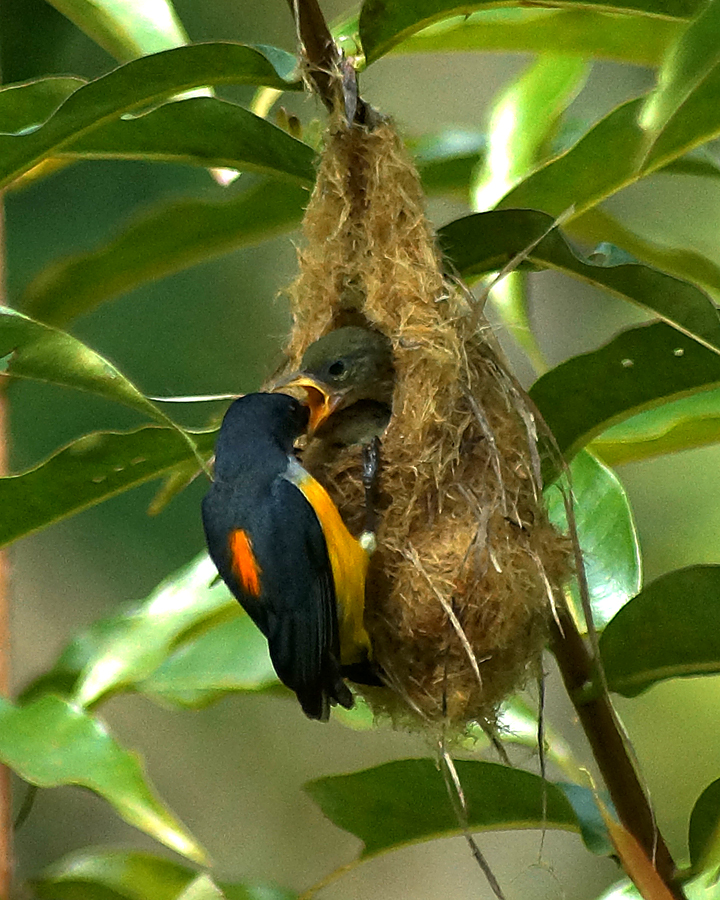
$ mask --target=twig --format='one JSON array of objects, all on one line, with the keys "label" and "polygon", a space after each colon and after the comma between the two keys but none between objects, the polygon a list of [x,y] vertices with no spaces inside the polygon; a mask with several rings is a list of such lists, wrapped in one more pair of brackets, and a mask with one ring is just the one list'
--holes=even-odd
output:
[{"label": "twig", "polygon": [[684,895],[676,879],[676,865],[656,825],[653,813],[634,767],[624,738],[607,693],[589,694],[588,688],[597,678],[597,668],[567,608],[561,605],[559,612],[560,624],[551,621],[551,648],[557,660],[567,692],[576,710],[620,820],[625,827],[636,839],[650,859],[654,861],[658,873],[674,896],[680,900],[684,900]]},{"label": "twig", "polygon": [[308,68],[307,76],[329,112],[333,112],[342,101],[348,125],[365,123],[368,118],[369,107],[358,95],[356,73],[351,63],[346,60],[334,41],[317,0],[288,0],[296,25],[298,36]]}]

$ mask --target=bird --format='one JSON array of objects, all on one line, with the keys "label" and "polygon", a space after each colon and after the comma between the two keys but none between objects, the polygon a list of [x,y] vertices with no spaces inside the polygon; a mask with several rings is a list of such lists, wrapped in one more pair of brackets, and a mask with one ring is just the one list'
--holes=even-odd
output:
[{"label": "bird", "polygon": [[308,405],[285,393],[252,393],[235,400],[225,413],[216,444],[214,479],[202,503],[202,518],[209,554],[224,582],[268,640],[270,657],[280,681],[295,693],[307,717],[327,722],[332,704],[351,709],[354,697],[342,678],[342,666],[354,666],[370,655],[370,642],[363,620],[368,553],[350,533],[326,490],[301,465],[294,451],[295,442],[307,429],[311,414]]},{"label": "bird", "polygon": [[368,444],[385,430],[390,419],[395,378],[391,341],[383,334],[373,329],[357,326],[345,326],[329,332],[311,344],[304,353],[298,370],[282,379],[275,387],[299,387],[305,390],[310,411],[309,430],[313,439],[338,448]]},{"label": "bird", "polygon": [[380,463],[380,438],[391,420],[395,373],[391,340],[382,333],[372,328],[350,325],[329,332],[311,344],[302,357],[299,369],[275,384],[276,389],[300,388],[304,390],[310,413],[307,444],[303,452],[303,465],[321,481],[326,481],[331,470],[346,449],[362,446],[362,476],[365,489],[366,513],[362,539],[370,549],[374,546],[373,536],[377,528],[378,482]]}]

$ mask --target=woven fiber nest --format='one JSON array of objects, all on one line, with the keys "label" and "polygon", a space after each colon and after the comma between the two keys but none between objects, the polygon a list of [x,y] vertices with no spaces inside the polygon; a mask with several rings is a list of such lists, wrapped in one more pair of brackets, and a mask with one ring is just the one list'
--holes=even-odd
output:
[{"label": "woven fiber nest", "polygon": [[[382,332],[392,341],[397,376],[391,421],[382,440],[380,524],[368,582],[365,622],[387,689],[361,689],[376,712],[407,713],[417,721],[461,726],[474,719],[491,728],[502,700],[538,673],[552,605],[570,571],[570,543],[550,525],[543,503],[535,419],[531,405],[507,369],[489,327],[465,287],[444,275],[433,233],[426,218],[418,175],[391,123],[381,118],[371,127],[349,126],[339,117],[330,122],[315,189],[305,216],[299,276],[289,290],[295,323],[288,348],[289,367],[297,367],[307,346],[329,330],[344,324],[364,324]],[[360,531],[364,501],[358,450],[348,450],[321,476],[351,530]]]}]

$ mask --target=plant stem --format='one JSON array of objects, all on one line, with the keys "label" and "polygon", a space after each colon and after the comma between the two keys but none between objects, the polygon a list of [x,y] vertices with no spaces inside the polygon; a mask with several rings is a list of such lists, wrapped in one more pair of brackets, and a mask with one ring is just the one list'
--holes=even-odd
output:
[{"label": "plant stem", "polygon": [[587,692],[588,686],[597,680],[597,667],[568,610],[559,609],[560,625],[552,623],[551,648],[559,665],[567,692],[576,710],[620,820],[627,830],[632,834],[655,865],[658,873],[675,898],[684,900],[684,895],[676,879],[676,865],[657,827],[653,813],[634,766],[626,742],[607,693]]},{"label": "plant stem", "polygon": [[[7,900],[10,896],[10,890],[12,878],[12,818],[11,773],[7,767],[0,765],[0,899]],[[6,553],[1,553],[0,558],[0,697],[10,697],[10,611],[8,562]],[[0,387],[0,476],[6,475],[8,470],[7,447],[7,398],[6,391]],[[0,194],[0,305],[6,305],[5,276],[5,255],[4,208]]]}]

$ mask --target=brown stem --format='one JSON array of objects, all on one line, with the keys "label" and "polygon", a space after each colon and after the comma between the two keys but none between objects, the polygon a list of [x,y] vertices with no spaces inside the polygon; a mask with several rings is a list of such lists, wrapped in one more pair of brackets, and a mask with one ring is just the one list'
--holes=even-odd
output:
[{"label": "brown stem", "polygon": [[330,112],[336,109],[340,101],[344,102],[348,124],[357,123],[365,123],[368,116],[369,107],[357,96],[357,83],[354,69],[343,57],[336,45],[317,0],[288,0],[303,47],[305,59],[308,65],[308,75],[321,99]]},{"label": "brown stem", "polygon": [[684,900],[684,895],[676,879],[676,866],[664,841],[657,828],[653,813],[639,779],[607,693],[587,690],[597,679],[597,668],[568,610],[559,610],[561,630],[557,623],[552,623],[551,648],[556,658],[569,696],[576,710],[620,820],[654,862],[658,873],[676,898]]},{"label": "brown stem", "polygon": [[[11,772],[6,766],[0,766],[0,899],[7,900],[10,896],[13,866],[12,861],[12,817]],[[8,563],[6,554],[0,554],[0,697],[10,697],[10,613]],[[8,468],[6,437],[8,433],[7,422],[7,398],[4,390],[0,388],[0,476],[7,474]],[[4,210],[0,194],[0,305],[5,305],[6,301],[4,270],[5,253],[4,225]]]}]

